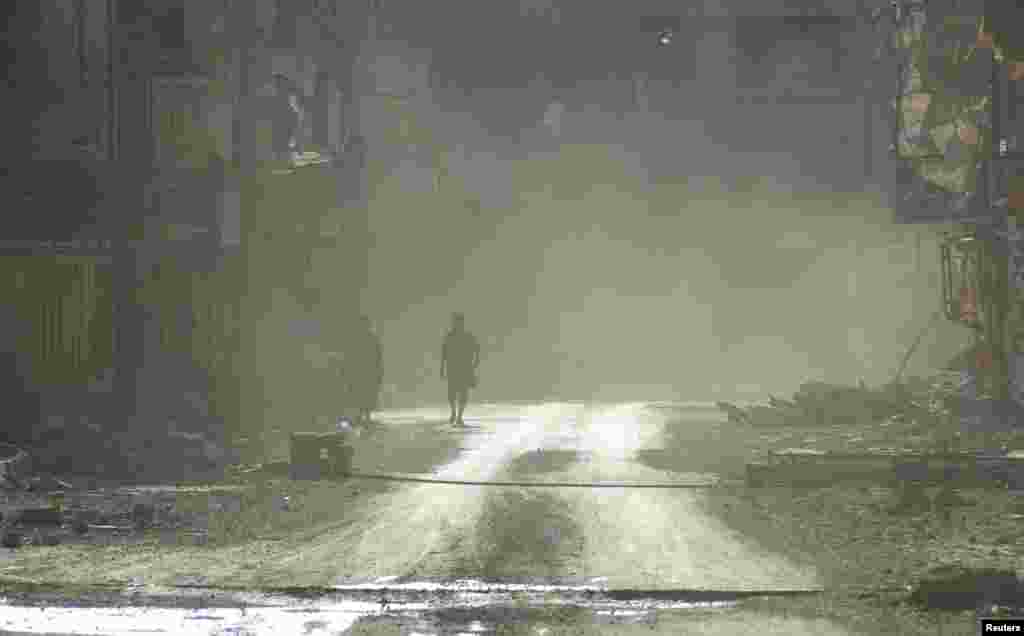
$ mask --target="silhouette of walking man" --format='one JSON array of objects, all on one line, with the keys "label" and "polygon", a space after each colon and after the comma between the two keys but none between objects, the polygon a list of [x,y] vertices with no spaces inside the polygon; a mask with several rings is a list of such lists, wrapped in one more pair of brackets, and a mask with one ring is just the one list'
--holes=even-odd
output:
[{"label": "silhouette of walking man", "polygon": [[383,377],[382,342],[373,329],[371,320],[365,315],[359,319],[359,331],[356,335],[352,361],[353,367],[352,388],[358,408],[358,422],[363,425],[369,424],[373,413],[378,407],[379,398]]},{"label": "silhouette of walking man", "polygon": [[452,318],[452,326],[444,338],[440,373],[441,377],[447,379],[449,404],[451,411],[449,422],[453,424],[465,425],[463,417],[468,400],[469,391],[477,385],[477,371],[480,361],[480,347],[478,341],[465,327],[465,319],[463,314],[455,313]]}]

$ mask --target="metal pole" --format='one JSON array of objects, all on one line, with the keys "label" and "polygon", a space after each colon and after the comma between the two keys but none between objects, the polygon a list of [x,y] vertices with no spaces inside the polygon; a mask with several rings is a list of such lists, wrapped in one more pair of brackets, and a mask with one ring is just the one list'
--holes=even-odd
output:
[{"label": "metal pole", "polygon": [[[1005,333],[1005,348],[1007,360],[1008,391],[1010,399],[1014,401],[1018,407],[1024,407],[1024,337],[1024,304],[1021,297],[1020,275],[1021,269],[1024,265],[1024,242],[1017,236],[1024,228],[1022,220],[1024,208],[1014,206],[1012,194],[1008,211],[1008,239],[1007,292],[1008,308]],[[1011,177],[1008,186],[1008,194],[1016,187]]]},{"label": "metal pole", "polygon": [[119,39],[116,35],[117,25],[117,9],[118,5],[116,0],[106,0],[106,46],[107,50],[104,87],[106,112],[105,133],[106,159],[115,160],[119,158],[118,146],[117,123],[118,115],[116,86],[117,76],[116,70],[117,48]]},{"label": "metal pole", "polygon": [[896,374],[890,384],[899,383],[902,379],[909,362],[920,345],[924,337],[942,316],[944,312],[941,309],[936,311],[927,323],[917,335],[915,339],[906,352],[901,362]]},{"label": "metal pole", "polygon": [[[986,320],[987,343],[991,351],[993,397],[999,401],[1004,401],[1008,396],[1005,350],[1003,336],[1005,326],[1007,303],[1006,289],[1003,283],[1007,266],[1002,262],[1003,252],[999,247],[1000,238],[996,238],[989,247],[987,257],[988,279],[990,288],[988,296],[990,298],[988,316]],[[1002,230],[1006,227],[1004,220]]]}]

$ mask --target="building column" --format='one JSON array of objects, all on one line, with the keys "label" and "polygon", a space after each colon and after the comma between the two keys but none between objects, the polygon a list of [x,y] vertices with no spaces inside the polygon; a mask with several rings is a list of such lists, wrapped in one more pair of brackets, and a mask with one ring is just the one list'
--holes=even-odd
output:
[{"label": "building column", "polygon": [[112,268],[113,275],[112,288],[114,340],[114,380],[115,406],[111,428],[117,431],[126,431],[138,413],[138,372],[144,363],[144,333],[145,317],[143,309],[136,303],[138,256],[134,249],[123,240],[117,240]]},{"label": "building column", "polygon": [[1009,396],[1020,407],[1024,408],[1024,174],[1011,176],[1008,184],[1009,196],[1008,233],[1009,237],[1008,280],[1007,290],[1009,298],[1006,335]]}]

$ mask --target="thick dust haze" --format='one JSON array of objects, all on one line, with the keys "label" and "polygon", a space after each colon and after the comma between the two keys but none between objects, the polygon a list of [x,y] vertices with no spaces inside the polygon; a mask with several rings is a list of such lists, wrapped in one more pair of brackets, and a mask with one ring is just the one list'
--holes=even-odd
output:
[{"label": "thick dust haze", "polygon": [[[664,158],[600,139],[618,131],[624,137],[637,122],[591,112],[594,144],[565,144],[558,151],[505,159],[468,120],[464,149],[447,157],[447,176],[435,193],[433,165],[400,165],[388,175],[379,163],[370,216],[374,235],[368,301],[386,345],[389,385],[401,402],[435,399],[440,339],[451,311],[462,310],[486,346],[481,394],[491,399],[681,399],[740,398],[793,390],[803,380],[819,377],[838,382],[885,382],[895,372],[903,352],[939,305],[935,274],[938,264],[934,237],[888,224],[888,213],[862,194],[802,194],[799,175],[766,176],[750,182],[746,192],[724,190],[721,175],[678,175],[677,180],[649,179],[645,158],[664,172]],[[726,163],[729,151],[700,133],[700,124],[651,122],[692,152]],[[737,164],[760,165],[768,175],[793,162],[737,156]],[[949,351],[930,352],[926,345],[911,370],[943,362]]]},{"label": "thick dust haze", "polygon": [[[700,55],[694,74],[681,81],[651,75],[638,97],[635,75],[553,82],[548,73],[502,87],[500,75],[476,89],[436,76],[406,98],[370,97],[361,110],[370,147],[370,284],[364,300],[384,341],[387,373],[385,399],[394,405],[444,400],[438,373],[440,341],[452,311],[463,311],[485,347],[478,399],[663,400],[764,399],[767,393],[788,394],[806,380],[881,383],[892,379],[907,348],[939,307],[937,244],[934,232],[892,225],[890,210],[880,207],[865,174],[864,115],[856,100],[831,106],[741,102],[743,68],[732,35],[695,32],[685,55]],[[944,363],[957,347],[957,328],[939,323],[925,339],[908,372],[915,373]],[[440,51],[413,48],[395,35],[391,56],[408,68],[425,70]],[[777,72],[776,85],[800,87],[791,65]]]}]

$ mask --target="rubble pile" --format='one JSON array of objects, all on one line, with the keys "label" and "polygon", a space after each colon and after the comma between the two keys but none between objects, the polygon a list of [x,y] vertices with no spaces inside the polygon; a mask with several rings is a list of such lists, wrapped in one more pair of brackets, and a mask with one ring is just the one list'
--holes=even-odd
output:
[{"label": "rubble pile", "polygon": [[115,537],[139,541],[146,530],[191,531],[195,521],[174,513],[176,495],[168,495],[160,505],[118,494],[124,486],[134,483],[177,483],[188,479],[209,482],[221,481],[227,468],[238,462],[239,456],[225,442],[212,435],[178,430],[171,425],[158,436],[115,434],[85,427],[51,427],[19,445],[0,443],[0,547],[15,548],[26,545],[49,546],[72,542],[94,542]]},{"label": "rubble pile", "polygon": [[[971,610],[984,605],[987,612],[995,613],[994,608],[1010,609],[1010,615],[1019,615],[1024,594],[1024,572],[1020,567],[1024,553],[1024,502],[1007,490],[970,489],[953,493],[939,486],[925,488],[920,504],[910,509],[897,506],[899,491],[883,485],[849,486],[840,484],[812,490],[777,488],[758,490],[712,491],[703,505],[732,528],[761,537],[766,548],[817,567],[824,587],[890,608],[899,607],[915,613],[928,610]],[[851,611],[862,611],[860,604],[850,607]],[[862,630],[866,633],[885,633],[880,630]]]},{"label": "rubble pile", "polygon": [[11,444],[2,443],[0,446],[0,488],[5,484],[18,484],[23,477],[28,473],[31,467],[31,458],[24,450]]},{"label": "rubble pile", "polygon": [[808,382],[802,385],[792,399],[780,399],[770,395],[768,404],[742,407],[726,402],[717,402],[718,407],[727,414],[730,422],[754,427],[815,427],[848,426],[886,422],[925,426],[948,421],[957,405],[959,377],[955,374],[944,373],[927,380],[917,378],[873,388],[863,385],[854,387],[817,382]]},{"label": "rubble pile", "polygon": [[129,482],[157,482],[196,479],[218,479],[226,467],[240,460],[239,453],[229,446],[226,441],[207,433],[181,431],[171,427],[154,431],[152,427],[128,433],[118,433],[69,427],[59,431],[52,431],[22,445],[22,449],[31,457],[31,470],[61,475],[92,475],[105,480]]},{"label": "rubble pile", "polygon": [[113,543],[134,544],[158,540],[162,542],[205,544],[208,534],[222,527],[228,517],[238,522],[243,508],[244,489],[227,487],[204,487],[100,488],[91,491],[51,478],[42,481],[45,486],[62,486],[45,490],[6,490],[0,493],[0,546],[10,549],[31,546],[51,546],[63,544],[107,545]]}]

